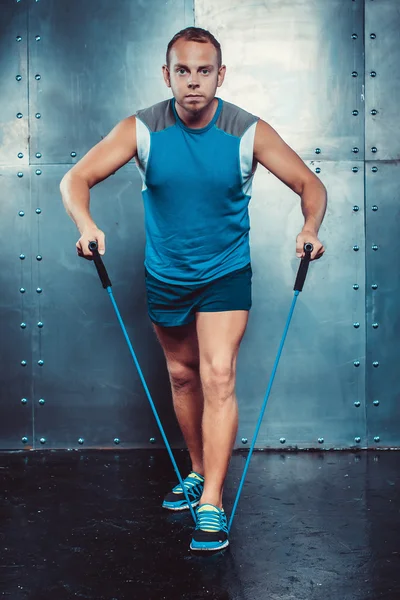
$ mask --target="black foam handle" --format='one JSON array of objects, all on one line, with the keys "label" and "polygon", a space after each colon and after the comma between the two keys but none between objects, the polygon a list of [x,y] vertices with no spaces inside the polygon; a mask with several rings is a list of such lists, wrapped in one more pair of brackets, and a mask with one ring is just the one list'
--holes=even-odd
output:
[{"label": "black foam handle", "polygon": [[93,255],[93,259],[100,279],[103,287],[105,289],[112,286],[111,282],[109,278],[108,274],[101,257],[98,251],[98,246],[97,241],[90,241],[88,246]]},{"label": "black foam handle", "polygon": [[294,291],[298,291],[301,292],[303,288],[305,281],[312,251],[313,251],[313,244],[308,242],[304,244],[305,257],[302,258],[299,267],[294,287]]}]

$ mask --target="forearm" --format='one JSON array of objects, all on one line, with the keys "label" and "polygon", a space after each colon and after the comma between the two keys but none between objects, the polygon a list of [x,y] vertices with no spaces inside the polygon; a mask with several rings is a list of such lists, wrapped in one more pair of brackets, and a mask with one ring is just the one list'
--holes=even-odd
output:
[{"label": "forearm", "polygon": [[323,184],[319,180],[306,183],[301,194],[301,208],[305,221],[303,228],[303,230],[312,231],[317,234],[323,220],[326,211],[327,201],[327,191]]},{"label": "forearm", "polygon": [[90,189],[88,184],[85,179],[71,173],[67,173],[60,183],[60,190],[63,203],[67,213],[75,223],[80,233],[86,228],[96,226],[91,216],[89,207],[90,203]]}]

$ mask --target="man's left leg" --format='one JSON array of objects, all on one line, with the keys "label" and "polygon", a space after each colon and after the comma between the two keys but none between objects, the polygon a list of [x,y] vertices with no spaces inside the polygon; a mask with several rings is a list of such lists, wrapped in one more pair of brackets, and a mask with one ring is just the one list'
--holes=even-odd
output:
[{"label": "man's left leg", "polygon": [[[246,329],[249,314],[247,310],[234,310],[219,312],[196,312],[196,323],[199,346],[200,372],[204,398],[204,408],[202,424],[203,440],[203,453],[205,484],[203,493],[199,506],[199,514],[208,510],[205,521],[210,523],[210,532],[213,528],[213,521],[222,515],[217,511],[214,519],[212,507],[202,509],[200,505],[211,505],[222,510],[222,500],[223,488],[238,427],[238,409],[235,388],[237,358],[240,344]],[[204,540],[214,536],[204,534]],[[208,549],[212,549],[211,543]]]}]

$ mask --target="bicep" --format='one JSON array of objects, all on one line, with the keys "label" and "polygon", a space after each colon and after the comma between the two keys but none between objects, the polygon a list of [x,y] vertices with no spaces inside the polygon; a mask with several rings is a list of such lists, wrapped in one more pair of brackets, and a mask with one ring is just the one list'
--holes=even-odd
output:
[{"label": "bicep", "polygon": [[69,173],[77,175],[86,180],[90,188],[110,175],[114,173],[121,167],[132,159],[137,154],[136,129],[136,117],[130,116],[118,123],[109,133],[109,134],[89,150],[72,168]]},{"label": "bicep", "polygon": [[271,172],[296,193],[300,194],[306,181],[317,178],[311,170],[305,164],[299,156],[279,135],[269,124],[260,119],[257,123],[254,144],[254,158],[267,169]]}]

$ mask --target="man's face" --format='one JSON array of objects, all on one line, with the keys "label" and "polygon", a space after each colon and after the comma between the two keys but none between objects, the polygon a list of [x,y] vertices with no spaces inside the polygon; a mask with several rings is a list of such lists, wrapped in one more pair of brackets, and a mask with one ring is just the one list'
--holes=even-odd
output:
[{"label": "man's face", "polygon": [[215,96],[216,89],[222,85],[225,73],[225,66],[218,68],[218,60],[216,48],[210,42],[202,43],[179,39],[172,47],[170,53],[170,66],[163,65],[163,73],[166,84],[171,88],[177,103],[186,110],[192,113],[196,113],[211,103]]}]

